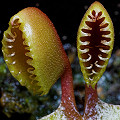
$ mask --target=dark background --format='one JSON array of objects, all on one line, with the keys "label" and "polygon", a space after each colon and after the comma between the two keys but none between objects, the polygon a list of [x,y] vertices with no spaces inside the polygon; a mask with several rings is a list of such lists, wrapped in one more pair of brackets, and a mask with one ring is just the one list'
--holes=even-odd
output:
[{"label": "dark background", "polygon": [[[71,45],[76,46],[76,42],[77,32],[80,22],[87,9],[94,1],[95,0],[17,0],[7,0],[9,1],[4,0],[0,0],[0,50],[2,46],[1,41],[3,37],[3,33],[8,27],[8,23],[11,17],[18,12],[23,9],[27,7],[36,7],[43,11],[49,17],[53,23],[61,39],[63,44],[68,43],[73,44]],[[120,0],[99,0],[104,6],[108,12],[113,22],[115,33],[115,39],[114,48],[113,52],[114,52],[118,49],[120,49]],[[110,103],[109,100],[111,96],[113,96],[112,98],[112,102],[118,104],[120,104],[119,99],[116,100],[117,97],[114,97],[114,95],[118,96],[120,92],[119,91],[120,89],[114,86],[114,84],[117,85],[120,83],[114,82],[113,83],[109,80],[113,86],[113,88],[116,88],[116,93],[111,90],[112,95],[111,94],[108,96],[106,101]],[[116,67],[114,67],[111,65],[112,66],[108,68],[108,70],[111,76],[110,76],[112,81],[119,80],[118,78],[114,78],[114,77],[116,74],[114,73],[118,73],[120,67],[116,65]],[[15,119],[11,118],[10,120],[13,120],[20,119],[24,120],[24,113],[21,117],[21,115],[15,114]],[[1,118],[5,118],[7,117],[0,113],[0,119],[1,120]],[[46,113],[46,109],[50,110],[45,106],[45,111]],[[2,55],[1,49],[0,51],[0,55]],[[104,86],[109,84],[103,84],[103,85]],[[20,90],[18,88],[14,89],[17,91],[17,89]],[[82,105],[83,101],[79,104]],[[78,99],[79,102],[82,99]],[[37,106],[40,108],[41,108],[41,106]],[[107,92],[110,93],[110,90]],[[106,77],[108,74],[106,75],[105,73]],[[78,90],[79,89],[75,90],[78,91]],[[83,108],[82,106],[81,110]],[[108,88],[109,90],[109,85]]]},{"label": "dark background", "polygon": [[[27,7],[37,7],[45,13],[51,20],[56,28],[59,35],[61,39],[63,44],[67,43],[71,43],[75,46],[76,46],[76,42],[77,32],[80,22],[87,9],[94,1],[95,0],[23,0],[15,1],[10,0],[8,1],[2,0],[0,3],[0,40],[1,41],[3,37],[3,33],[8,27],[8,23],[11,17],[22,9],[23,9]],[[107,10],[113,22],[115,30],[115,38],[114,51],[119,48],[120,48],[120,0],[99,0],[99,2],[101,2]],[[63,36],[67,36],[66,38],[68,39],[64,40],[63,41]],[[2,46],[0,41],[0,47]],[[1,51],[0,53],[1,55]]]}]

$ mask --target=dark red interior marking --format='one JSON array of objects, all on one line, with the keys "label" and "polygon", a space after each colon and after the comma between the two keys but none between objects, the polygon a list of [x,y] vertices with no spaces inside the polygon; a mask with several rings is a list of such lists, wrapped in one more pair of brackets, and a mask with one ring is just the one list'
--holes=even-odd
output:
[{"label": "dark red interior marking", "polygon": [[[82,32],[87,33],[90,35],[88,36],[84,36],[80,37],[80,40],[83,42],[87,41],[90,43],[87,45],[82,45],[81,44],[80,49],[83,50],[87,48],[89,49],[89,51],[85,53],[82,53],[81,55],[82,59],[86,59],[90,57],[89,56],[90,54],[92,58],[88,61],[87,62],[83,62],[83,63],[85,67],[90,67],[88,66],[92,65],[92,68],[90,69],[86,69],[88,73],[92,73],[93,69],[95,72],[99,72],[101,69],[99,66],[98,68],[95,64],[97,60],[97,64],[103,66],[105,62],[104,60],[100,60],[99,55],[103,58],[107,58],[108,54],[106,53],[101,52],[100,49],[100,48],[104,50],[109,50],[110,48],[109,46],[102,43],[100,42],[103,41],[103,40],[108,42],[112,39],[110,38],[102,35],[109,35],[110,33],[110,31],[103,31],[102,28],[106,28],[109,24],[107,23],[103,24],[103,22],[105,19],[105,17],[101,17],[102,13],[103,12],[96,13],[94,9],[92,12],[92,15],[88,15],[88,17],[92,20],[88,21],[85,21],[85,24],[92,29],[82,29],[81,28]],[[93,76],[92,74],[91,77]]]}]

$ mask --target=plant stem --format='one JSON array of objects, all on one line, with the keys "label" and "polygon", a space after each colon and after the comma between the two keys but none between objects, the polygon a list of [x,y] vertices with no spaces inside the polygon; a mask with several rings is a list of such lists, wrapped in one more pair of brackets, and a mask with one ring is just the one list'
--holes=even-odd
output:
[{"label": "plant stem", "polygon": [[85,86],[85,103],[84,116],[83,114],[84,119],[90,119],[88,118],[94,119],[94,117],[96,114],[97,110],[96,109],[96,105],[98,102],[97,87],[97,83],[94,90],[91,86],[87,86],[87,83]]},{"label": "plant stem", "polygon": [[78,119],[80,120],[81,116],[78,111],[76,105],[74,93],[73,86],[73,82],[72,71],[70,65],[69,61],[66,67],[65,71],[61,78],[61,82],[62,92],[61,104],[65,109],[64,111],[68,118],[72,119],[70,120],[74,119]]}]

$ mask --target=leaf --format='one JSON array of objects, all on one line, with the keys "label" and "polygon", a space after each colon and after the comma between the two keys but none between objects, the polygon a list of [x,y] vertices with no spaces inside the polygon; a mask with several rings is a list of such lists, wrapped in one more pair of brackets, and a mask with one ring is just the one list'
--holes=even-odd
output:
[{"label": "leaf", "polygon": [[63,111],[64,109],[65,108],[60,105],[57,110],[56,110],[52,113],[51,114],[44,117],[40,119],[37,120],[67,120],[67,116],[65,115]]},{"label": "leaf", "polygon": [[15,15],[11,18],[9,24],[9,28],[4,32],[4,36],[2,42],[2,46],[3,44],[2,50],[4,57],[4,59],[11,73],[21,84],[21,85],[25,86],[31,91],[35,94],[38,94],[43,95],[47,94],[52,86],[59,78],[63,73],[64,71],[66,55],[59,37],[54,26],[50,20],[43,12],[38,9],[34,7],[29,7],[22,10]]},{"label": "leaf", "polygon": [[96,107],[97,113],[95,116],[96,119],[99,120],[99,119],[104,120],[119,120],[120,118],[120,105],[114,105],[106,103],[100,100],[99,100],[95,107]]},{"label": "leaf", "polygon": [[96,1],[89,7],[82,20],[79,27],[77,37],[77,45],[78,55],[82,73],[83,73],[84,79],[86,81],[87,85],[91,85],[94,88],[96,84],[101,77],[105,70],[108,63],[109,58],[110,58],[113,47],[114,37],[114,31],[112,22],[105,8],[100,3]]}]

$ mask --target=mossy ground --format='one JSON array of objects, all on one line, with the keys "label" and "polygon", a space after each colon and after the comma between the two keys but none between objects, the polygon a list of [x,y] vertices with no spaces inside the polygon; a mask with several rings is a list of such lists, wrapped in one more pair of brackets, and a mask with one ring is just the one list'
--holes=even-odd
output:
[{"label": "mossy ground", "polygon": [[[40,118],[48,114],[49,114],[58,108],[59,104],[60,104],[61,92],[60,80],[53,86],[48,95],[42,96],[35,95],[29,92],[25,87],[21,86],[17,80],[13,78],[4,62],[2,55],[0,58],[0,112],[1,120],[24,120],[22,119],[29,120],[35,120],[36,118]],[[101,99],[107,103],[118,104],[120,105],[120,50],[118,49],[117,51],[112,54],[112,56],[109,61],[106,71],[98,83],[98,94]],[[75,48],[70,46],[69,46],[66,51],[71,61],[72,71],[73,69],[74,87],[75,98],[76,100],[77,106],[81,114],[83,114],[84,105],[85,87],[85,83],[82,74],[80,70],[79,63],[77,56],[77,55],[72,55],[75,54]],[[74,56],[74,60],[71,56],[73,57]]]}]

